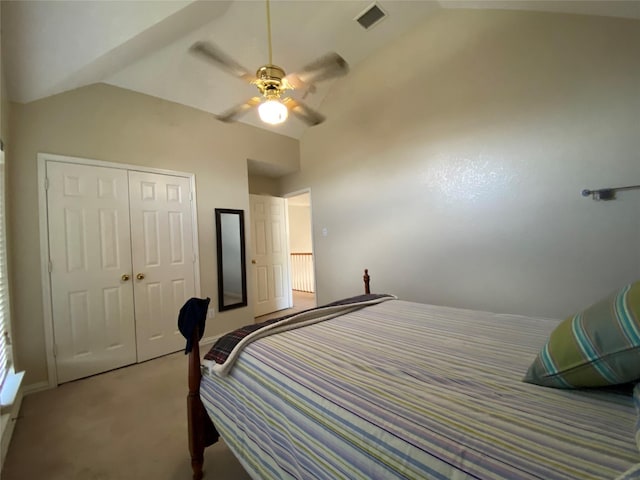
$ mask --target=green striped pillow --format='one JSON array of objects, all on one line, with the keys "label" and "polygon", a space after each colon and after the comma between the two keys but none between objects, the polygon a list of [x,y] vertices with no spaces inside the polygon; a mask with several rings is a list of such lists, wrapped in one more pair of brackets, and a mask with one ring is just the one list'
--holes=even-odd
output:
[{"label": "green striped pillow", "polygon": [[564,388],[595,387],[619,384],[640,380],[640,281],[624,287],[619,291],[575,315],[564,320],[553,332],[548,341],[526,373],[524,381],[549,387]]}]

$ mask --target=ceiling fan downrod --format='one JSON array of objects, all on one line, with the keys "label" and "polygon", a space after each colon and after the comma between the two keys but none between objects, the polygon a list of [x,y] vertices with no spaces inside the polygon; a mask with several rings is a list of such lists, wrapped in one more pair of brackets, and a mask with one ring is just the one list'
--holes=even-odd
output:
[{"label": "ceiling fan downrod", "polygon": [[268,45],[268,55],[269,65],[273,65],[272,58],[272,50],[271,29],[270,6],[270,1],[266,0],[267,27]]}]

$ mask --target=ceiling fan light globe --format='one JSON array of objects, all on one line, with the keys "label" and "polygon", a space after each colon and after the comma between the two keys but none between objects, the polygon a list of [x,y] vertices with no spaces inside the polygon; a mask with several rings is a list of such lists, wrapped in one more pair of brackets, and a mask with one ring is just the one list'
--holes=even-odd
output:
[{"label": "ceiling fan light globe", "polygon": [[288,108],[278,100],[268,100],[259,105],[258,112],[261,120],[266,123],[274,125],[283,123],[288,117]]}]

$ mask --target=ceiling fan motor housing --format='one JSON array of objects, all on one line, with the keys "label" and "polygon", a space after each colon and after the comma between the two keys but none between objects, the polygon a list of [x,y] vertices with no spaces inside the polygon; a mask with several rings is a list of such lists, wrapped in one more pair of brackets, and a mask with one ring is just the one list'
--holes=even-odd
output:
[{"label": "ceiling fan motor housing", "polygon": [[278,66],[269,64],[259,68],[256,73],[256,84],[263,95],[267,97],[279,97],[282,87],[282,80],[285,76],[284,70]]}]

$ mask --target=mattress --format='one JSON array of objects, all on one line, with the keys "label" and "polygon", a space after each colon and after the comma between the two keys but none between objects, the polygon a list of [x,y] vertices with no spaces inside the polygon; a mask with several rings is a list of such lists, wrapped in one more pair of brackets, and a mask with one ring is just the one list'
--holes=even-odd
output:
[{"label": "mattress", "polygon": [[559,320],[502,315],[392,300],[315,324],[262,338],[246,346],[227,377],[203,374],[200,397],[222,437],[253,479],[510,479],[612,479],[640,460],[634,438],[635,410],[629,392],[609,390],[559,390],[523,383],[521,378]]}]

